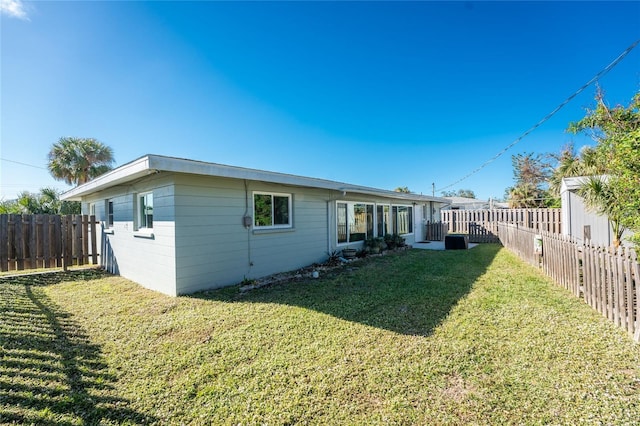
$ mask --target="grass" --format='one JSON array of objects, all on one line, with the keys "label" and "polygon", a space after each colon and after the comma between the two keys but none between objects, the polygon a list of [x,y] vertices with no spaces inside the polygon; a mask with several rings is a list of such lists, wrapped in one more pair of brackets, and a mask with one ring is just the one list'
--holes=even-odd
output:
[{"label": "grass", "polygon": [[0,280],[0,423],[97,424],[513,424],[635,424],[640,416],[640,346],[584,304],[497,245],[482,245],[468,251],[413,251],[363,261],[318,279],[279,285],[240,295],[236,287],[174,299],[144,289],[124,279],[89,270]]}]

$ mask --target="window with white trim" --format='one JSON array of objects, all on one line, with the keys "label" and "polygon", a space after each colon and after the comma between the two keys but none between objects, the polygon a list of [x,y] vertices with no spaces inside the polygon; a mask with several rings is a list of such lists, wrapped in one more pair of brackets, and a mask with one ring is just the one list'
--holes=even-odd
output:
[{"label": "window with white trim", "polygon": [[387,205],[377,205],[377,237],[383,237],[390,233],[391,226],[390,215],[390,207]]},{"label": "window with white trim", "polygon": [[337,213],[336,217],[337,231],[337,243],[343,243],[362,241],[374,235],[374,208],[373,204],[355,203],[337,203]]},{"label": "window with white trim", "polygon": [[105,201],[105,227],[108,228],[112,228],[114,224],[114,218],[113,201],[109,199],[108,199],[106,200]]},{"label": "window with white trim", "polygon": [[254,223],[254,227],[259,229],[274,228],[292,228],[292,198],[291,194],[260,192],[253,192]]},{"label": "window with white trim", "polygon": [[393,229],[394,233],[401,235],[413,233],[413,206],[392,206],[392,213]]},{"label": "window with white trim", "polygon": [[138,195],[138,229],[153,229],[153,195],[152,191],[147,193],[143,193]]}]

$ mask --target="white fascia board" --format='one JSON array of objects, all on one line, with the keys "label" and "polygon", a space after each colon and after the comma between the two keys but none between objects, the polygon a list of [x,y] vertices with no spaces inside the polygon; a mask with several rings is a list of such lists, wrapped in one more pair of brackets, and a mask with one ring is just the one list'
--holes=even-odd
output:
[{"label": "white fascia board", "polygon": [[285,185],[306,187],[332,190],[342,192],[377,196],[410,201],[433,201],[445,204],[449,201],[442,198],[425,196],[409,193],[403,193],[347,184],[340,182],[275,172],[266,171],[192,160],[169,157],[149,155],[150,162],[149,167],[155,170],[211,176],[276,183]]},{"label": "white fascia board", "polygon": [[102,190],[123,183],[131,181],[149,174],[156,171],[149,168],[149,156],[145,156],[123,165],[100,176],[88,182],[70,190],[62,194],[60,198],[65,201],[80,201],[82,196]]}]

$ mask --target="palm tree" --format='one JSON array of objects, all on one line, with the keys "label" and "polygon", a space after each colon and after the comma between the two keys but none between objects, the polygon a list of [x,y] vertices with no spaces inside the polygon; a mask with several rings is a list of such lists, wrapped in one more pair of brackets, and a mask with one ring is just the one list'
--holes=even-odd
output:
[{"label": "palm tree", "polygon": [[549,191],[555,197],[559,197],[563,177],[596,176],[608,174],[607,164],[595,147],[584,146],[578,156],[571,144],[563,149],[559,155],[551,155],[557,162],[557,166],[552,172],[549,178]]},{"label": "palm tree", "polygon": [[69,184],[80,185],[112,169],[112,164],[114,163],[113,152],[111,148],[92,138],[85,138],[65,137],[60,138],[58,142],[53,144],[48,156],[48,168],[50,172],[55,179],[62,180]]},{"label": "palm tree", "polygon": [[580,156],[576,154],[573,145],[570,145],[563,148],[559,155],[553,154],[550,156],[557,161],[557,166],[552,172],[549,178],[549,192],[555,197],[559,197],[563,178],[569,177],[580,176],[583,174],[583,165]]}]

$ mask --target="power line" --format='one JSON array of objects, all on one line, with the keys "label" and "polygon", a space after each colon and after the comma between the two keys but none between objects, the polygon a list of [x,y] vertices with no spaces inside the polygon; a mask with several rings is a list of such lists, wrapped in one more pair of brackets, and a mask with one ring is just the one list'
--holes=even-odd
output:
[{"label": "power line", "polygon": [[5,158],[1,158],[0,156],[0,160],[4,161],[21,165],[36,168],[45,170],[49,170],[47,168],[30,164],[25,163],[17,161],[11,160]]},{"label": "power line", "polygon": [[449,188],[463,181],[478,172],[501,156],[520,141],[539,127],[548,120],[567,104],[588,87],[600,78],[606,74],[620,62],[640,43],[640,39],[633,43],[615,59],[581,87],[567,98],[552,111],[537,123],[522,134],[493,157],[486,161],[478,167],[460,179],[448,185],[438,189],[435,191],[441,191]]}]

